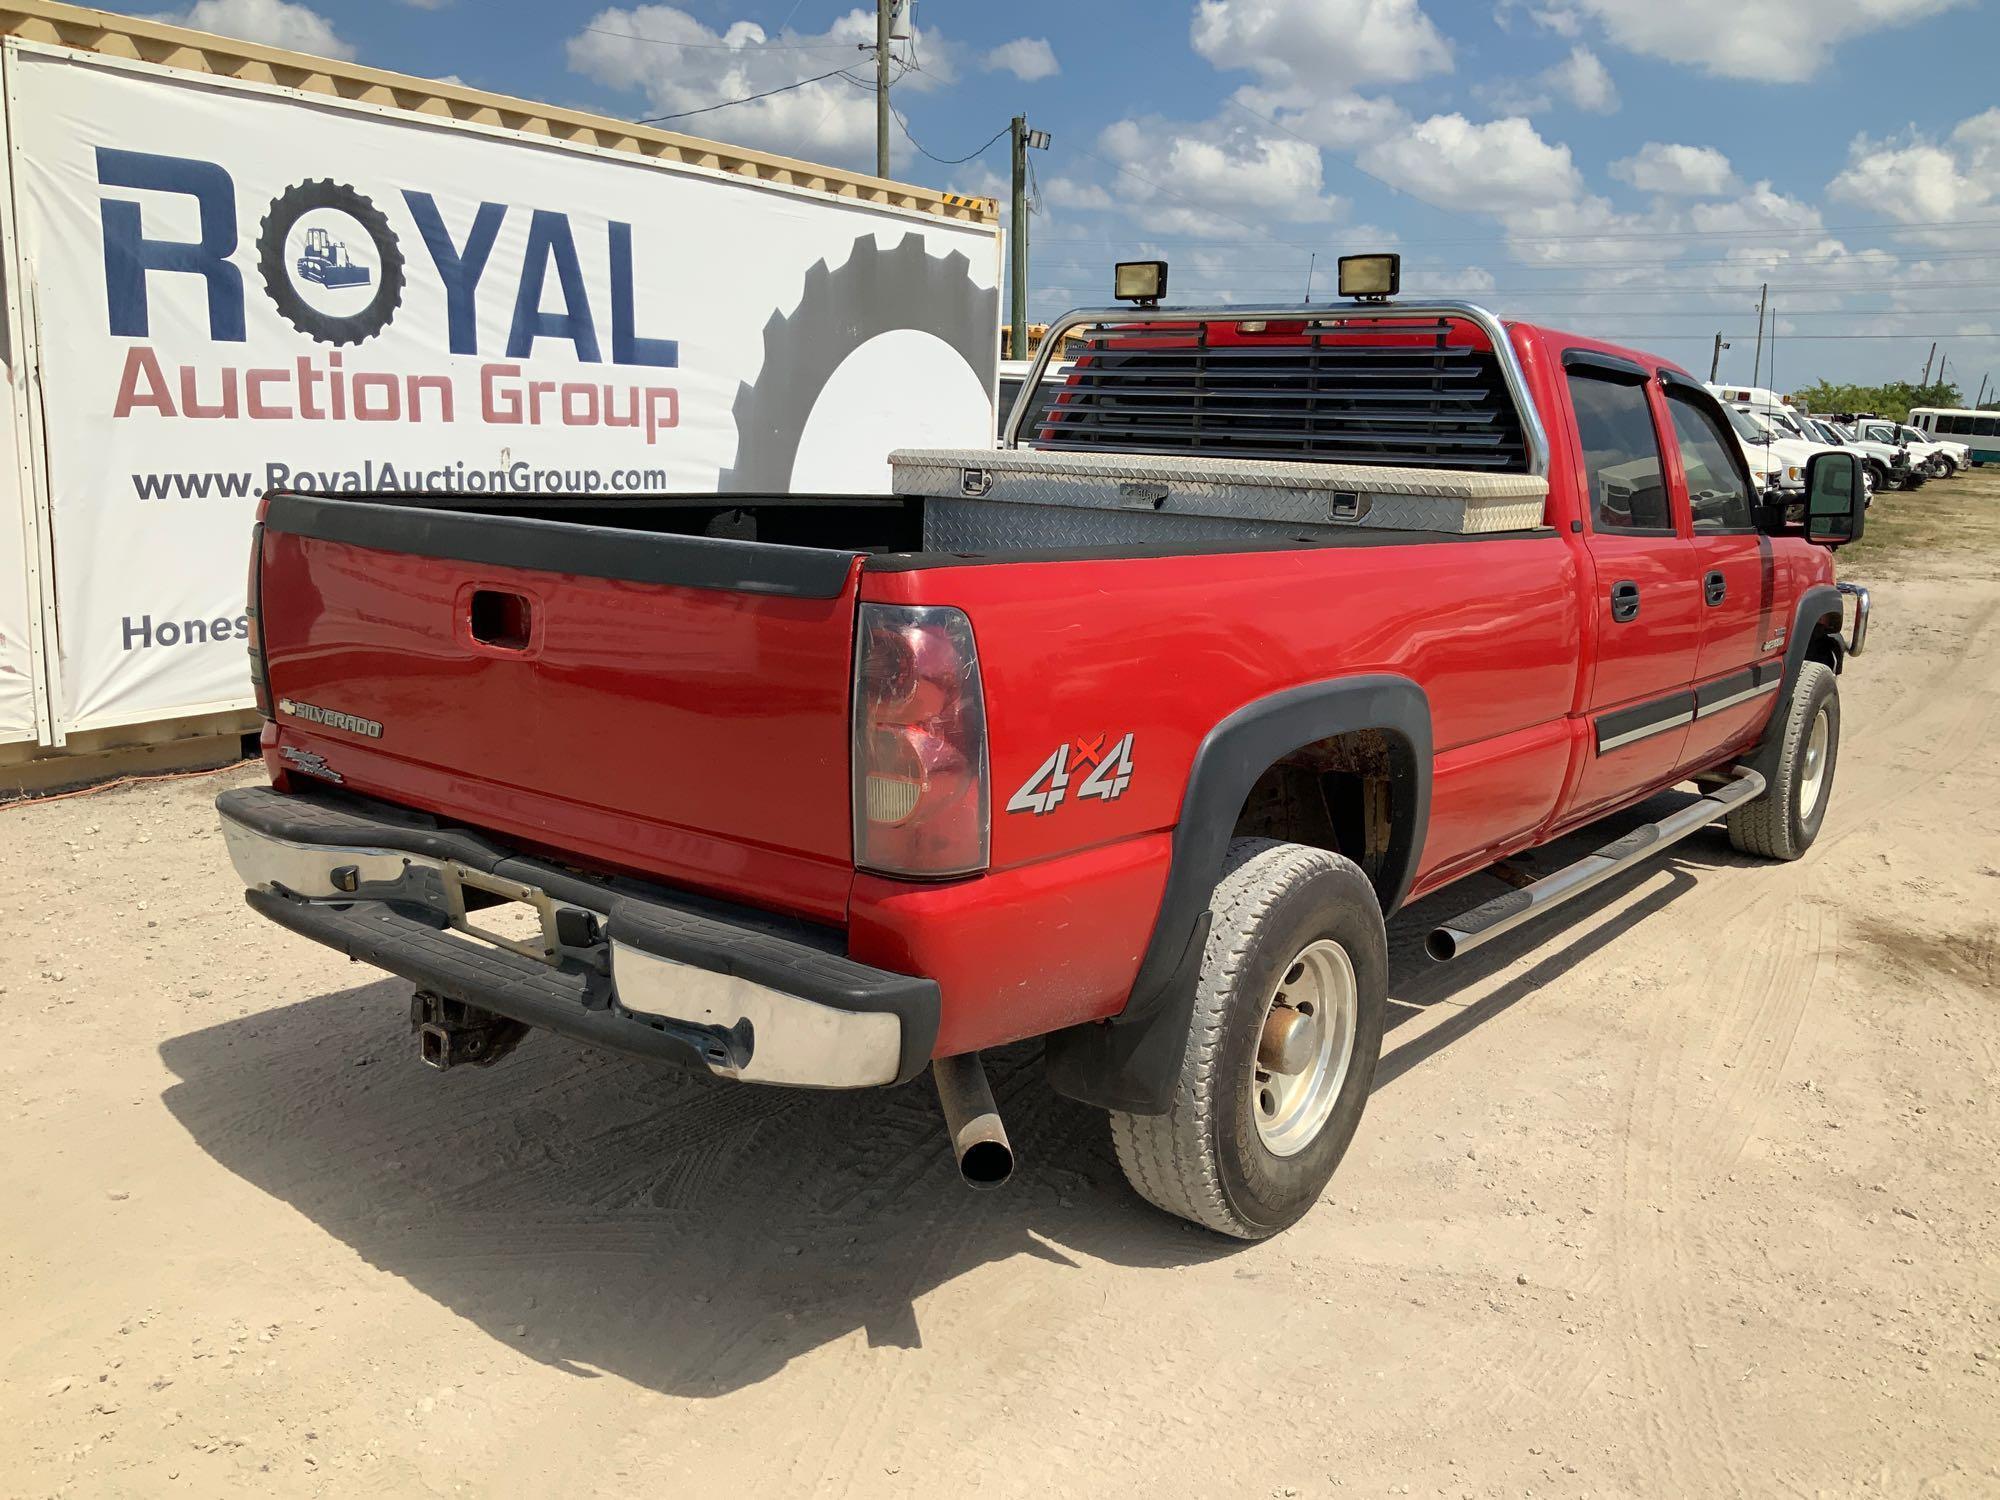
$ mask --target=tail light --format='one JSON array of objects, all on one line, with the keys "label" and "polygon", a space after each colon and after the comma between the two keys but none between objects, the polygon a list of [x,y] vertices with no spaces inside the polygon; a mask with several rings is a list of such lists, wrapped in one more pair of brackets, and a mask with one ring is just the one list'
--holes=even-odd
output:
[{"label": "tail light", "polygon": [[986,730],[982,688],[970,623],[959,609],[862,604],[855,674],[853,801],[855,861],[860,868],[895,876],[938,878],[979,872],[988,864],[989,810]]},{"label": "tail light", "polygon": [[247,648],[256,707],[264,719],[269,720],[275,718],[265,659],[261,601],[262,547],[265,526],[260,519],[253,527],[246,595]]}]

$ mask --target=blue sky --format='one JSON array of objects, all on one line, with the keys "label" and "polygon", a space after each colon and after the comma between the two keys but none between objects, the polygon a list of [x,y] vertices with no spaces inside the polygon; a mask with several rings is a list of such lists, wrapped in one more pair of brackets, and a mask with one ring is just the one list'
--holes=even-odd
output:
[{"label": "blue sky", "polygon": [[[1007,191],[1005,139],[962,166],[934,162],[974,152],[1018,111],[1054,136],[1052,150],[1032,154],[1038,188],[1031,287],[1034,316],[1107,299],[1111,261],[1158,254],[1172,262],[1174,301],[1294,299],[1317,251],[1322,294],[1331,257],[1367,247],[1402,250],[1405,291],[1471,294],[1500,310],[1654,348],[1705,374],[1714,332],[1730,337],[1723,377],[1750,377],[1758,283],[1772,283],[1778,384],[1917,377],[1936,335],[1969,398],[2000,358],[2000,19],[1991,0],[1025,0],[1009,4],[919,0],[914,46],[900,44],[892,98],[927,157],[898,132],[895,174],[913,181],[998,196]],[[602,6],[518,0],[196,0],[171,20],[629,118],[692,110],[840,69],[871,78],[872,13],[836,0],[685,0],[685,4]],[[673,122],[673,128],[846,166],[873,167],[873,97],[861,84],[839,76]]]}]

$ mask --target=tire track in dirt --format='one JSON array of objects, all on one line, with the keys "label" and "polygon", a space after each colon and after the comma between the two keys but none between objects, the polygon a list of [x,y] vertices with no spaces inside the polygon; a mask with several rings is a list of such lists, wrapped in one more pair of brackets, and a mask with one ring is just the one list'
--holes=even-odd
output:
[{"label": "tire track in dirt", "polygon": [[[1747,1248],[1691,1227],[1693,1197],[1737,1161],[1770,1102],[1840,937],[1838,918],[1823,892],[1828,856],[1957,769],[1986,743],[2000,699],[1990,680],[1967,681],[1969,661],[1991,662],[2000,600],[1975,614],[1948,654],[1893,699],[1916,705],[1884,736],[1849,737],[1828,816],[1842,822],[1799,865],[1768,871],[1763,890],[1732,916],[1720,910],[1722,881],[1702,883],[1718,896],[1675,904],[1683,923],[1717,935],[1697,948],[1701,962],[1685,987],[1695,998],[1728,997],[1711,1021],[1695,1010],[1685,1018],[1663,1006],[1651,1016],[1640,1065],[1631,1076],[1624,1130],[1623,1203],[1614,1228],[1619,1302],[1633,1326],[1632,1373],[1664,1401],[1649,1407],[1642,1422],[1643,1462],[1682,1493],[1742,1490],[1746,1481],[1736,1457],[1753,1449],[1750,1415],[1720,1389],[1712,1362],[1703,1357],[1718,1305],[1708,1294]],[[1698,1106],[1693,1071],[1723,1083]],[[1706,1035],[1698,1049],[1689,1043],[1688,1019]],[[1720,927],[1698,925],[1713,910]]]}]

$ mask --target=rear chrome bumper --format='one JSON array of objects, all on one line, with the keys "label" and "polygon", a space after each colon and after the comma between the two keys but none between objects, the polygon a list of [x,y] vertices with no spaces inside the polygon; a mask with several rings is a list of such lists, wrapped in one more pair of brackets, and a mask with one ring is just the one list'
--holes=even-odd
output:
[{"label": "rear chrome bumper", "polygon": [[[936,982],[861,965],[837,950],[837,933],[633,882],[587,877],[508,850],[478,834],[345,799],[251,788],[224,793],[217,801],[226,845],[252,908],[288,928],[470,1005],[609,1048],[697,1064],[726,1079],[807,1087],[852,1088],[905,1082],[929,1063],[940,1000]],[[480,931],[478,907],[467,913],[468,889],[525,904],[537,912],[540,937],[520,940]]]}]

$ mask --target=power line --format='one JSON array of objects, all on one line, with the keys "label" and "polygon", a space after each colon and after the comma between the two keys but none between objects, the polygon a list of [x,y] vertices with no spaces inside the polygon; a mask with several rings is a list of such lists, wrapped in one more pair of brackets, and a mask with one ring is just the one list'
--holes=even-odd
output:
[{"label": "power line", "polygon": [[808,84],[817,84],[829,78],[847,78],[839,67],[829,72],[821,72],[809,78],[800,78],[796,84],[781,84],[776,88],[766,88],[762,94],[745,94],[740,98],[727,98],[718,104],[706,104],[697,110],[677,110],[672,114],[647,114],[631,124],[659,124],[664,120],[685,120],[696,114],[713,114],[718,110],[727,110],[739,104],[752,104],[761,98],[769,98],[774,94],[790,94],[794,88],[803,88]]},{"label": "power line", "polygon": [[[1471,237],[1435,237],[1402,241],[1403,245],[1432,246],[1479,244],[1500,240],[1512,243],[1545,244],[1635,240],[1684,239],[1802,238],[1838,234],[1880,233],[1884,235],[1901,235],[1924,231],[1959,231],[1982,230],[2000,233],[2000,219],[1981,220],[1947,220],[1730,230],[1666,229],[1539,235],[1522,234],[1497,226],[1490,233]],[[1266,242],[1307,246],[1314,242],[1278,240],[1255,225],[1233,218],[1261,237],[1253,240],[1232,240],[1192,234],[1148,236],[1156,240],[1198,242],[1216,246],[1254,244]],[[1092,155],[1092,159],[1151,184],[1151,180],[1126,166]],[[1997,253],[1992,251],[1939,251],[1937,255]],[[1068,237],[1087,241],[1099,237],[1088,234]]]},{"label": "power line", "polygon": [[892,107],[891,112],[905,136],[921,154],[934,162],[949,166],[961,165],[985,154],[991,147],[1008,134],[1009,126],[1003,126],[975,151],[958,158],[944,158],[932,152],[915,138],[905,117]]},{"label": "power line", "polygon": [[764,42],[731,43],[727,42],[682,42],[635,33],[617,31],[595,26],[584,26],[582,32],[636,42],[685,50],[717,50],[751,54],[786,52],[820,52],[835,53],[856,51],[855,43],[831,43],[803,44]]}]

